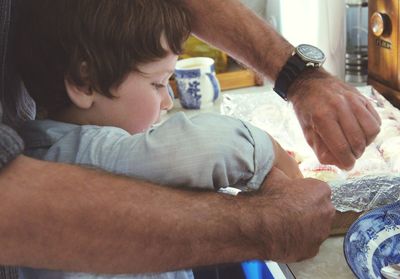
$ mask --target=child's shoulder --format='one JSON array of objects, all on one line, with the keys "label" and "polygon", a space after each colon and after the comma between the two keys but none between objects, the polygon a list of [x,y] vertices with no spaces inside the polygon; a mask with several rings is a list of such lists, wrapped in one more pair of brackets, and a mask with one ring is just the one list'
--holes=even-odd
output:
[{"label": "child's shoulder", "polygon": [[82,139],[89,140],[92,138],[109,137],[130,135],[122,129],[116,127],[89,125],[80,125],[50,120],[45,120],[38,120],[28,121],[20,127],[19,132],[24,140],[25,144],[29,148],[43,148],[46,146],[51,146],[57,143],[60,144],[74,145],[71,143],[77,143],[82,141]]},{"label": "child's shoulder", "polygon": [[37,120],[25,123],[21,129],[21,135],[25,142],[27,155],[40,159],[61,162],[85,164],[92,164],[96,165],[100,158],[105,158],[115,151],[115,147],[126,139],[131,138],[129,133],[117,127],[86,125],[78,125],[49,120]]}]

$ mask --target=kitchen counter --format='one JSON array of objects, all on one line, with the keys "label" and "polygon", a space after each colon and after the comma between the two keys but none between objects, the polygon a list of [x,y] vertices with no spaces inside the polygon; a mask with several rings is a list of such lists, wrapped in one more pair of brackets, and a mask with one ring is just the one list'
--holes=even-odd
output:
[{"label": "kitchen counter", "polygon": [[[311,259],[300,262],[287,265],[295,277],[299,279],[303,278],[306,279],[314,278],[345,279],[351,279],[356,278],[348,266],[344,257],[343,250],[343,236],[337,236],[329,238],[323,243],[317,256]],[[220,113],[220,106],[223,99],[221,95],[218,101],[210,108],[199,110],[188,110],[182,109],[179,103],[179,100],[174,100],[174,108],[162,117],[165,119],[174,113],[182,111],[189,115],[194,115],[200,112],[209,112]],[[222,95],[226,93],[233,94],[239,94],[258,93],[270,91],[272,87],[267,83],[266,85],[262,86],[231,90],[222,92]]]},{"label": "kitchen counter", "polygon": [[288,266],[291,271],[294,275],[296,279],[325,278],[334,279],[352,279],[356,278],[347,264],[343,252],[343,244],[344,236],[337,236],[335,237],[330,237],[321,245],[320,250],[316,257],[296,263],[290,264]]}]

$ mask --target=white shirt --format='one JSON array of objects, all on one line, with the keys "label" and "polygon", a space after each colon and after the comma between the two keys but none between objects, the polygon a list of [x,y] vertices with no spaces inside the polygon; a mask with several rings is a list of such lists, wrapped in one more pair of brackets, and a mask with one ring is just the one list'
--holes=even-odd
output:
[{"label": "white shirt", "polygon": [[[103,169],[114,173],[127,175],[166,185],[216,190],[222,187],[235,187],[245,191],[257,190],[271,169],[274,159],[273,146],[270,138],[265,132],[243,121],[226,116],[215,114],[198,114],[190,119],[183,113],[178,113],[161,124],[150,129],[146,132],[132,135],[119,128],[87,125],[82,126],[47,120],[26,122],[20,133],[25,141],[27,155],[44,160],[86,165]],[[70,273],[58,271],[38,270],[23,268],[19,270],[21,278],[31,279],[36,278],[44,279],[103,278],[168,279],[172,278],[187,279],[193,278],[193,273],[189,270],[156,274],[126,275],[97,275],[85,273]]]}]

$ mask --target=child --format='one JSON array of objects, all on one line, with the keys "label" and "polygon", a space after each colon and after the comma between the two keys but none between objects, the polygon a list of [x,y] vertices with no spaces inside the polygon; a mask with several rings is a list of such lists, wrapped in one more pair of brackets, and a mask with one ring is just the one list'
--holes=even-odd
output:
[{"label": "child", "polygon": [[[170,186],[214,190],[229,186],[247,190],[257,190],[271,168],[275,166],[293,178],[301,177],[297,164],[279,145],[263,131],[239,120],[212,114],[201,114],[189,119],[182,113],[178,113],[160,125],[153,126],[159,119],[161,111],[173,106],[167,87],[183,43],[190,33],[190,16],[178,0],[38,0],[24,3],[18,24],[17,47],[18,67],[26,87],[47,119],[28,122],[20,131],[26,142],[26,155],[46,160],[88,165]],[[23,268],[19,273],[26,278],[91,278],[95,275]],[[192,278],[191,270],[159,274],[123,275],[123,278],[170,278]]]}]

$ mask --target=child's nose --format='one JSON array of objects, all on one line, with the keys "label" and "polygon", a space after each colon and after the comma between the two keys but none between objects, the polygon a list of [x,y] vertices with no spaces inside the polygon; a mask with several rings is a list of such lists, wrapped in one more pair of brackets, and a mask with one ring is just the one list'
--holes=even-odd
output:
[{"label": "child's nose", "polygon": [[162,95],[161,108],[163,110],[170,110],[173,106],[173,102],[174,96],[172,88],[168,85],[165,89]]}]

